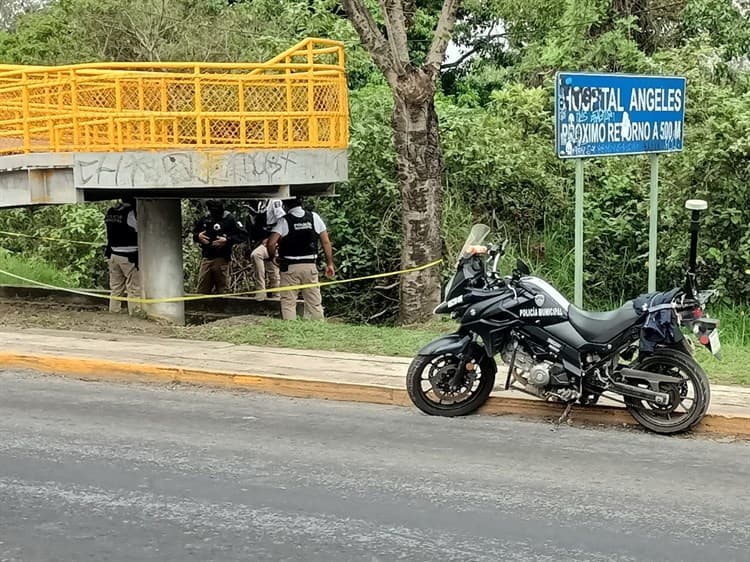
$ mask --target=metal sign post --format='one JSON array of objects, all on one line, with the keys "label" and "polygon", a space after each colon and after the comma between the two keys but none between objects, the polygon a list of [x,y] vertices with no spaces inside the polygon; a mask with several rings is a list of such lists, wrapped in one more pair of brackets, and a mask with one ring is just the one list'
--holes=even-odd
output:
[{"label": "metal sign post", "polygon": [[574,305],[581,307],[583,300],[583,243],[584,239],[583,226],[584,186],[584,160],[579,158],[576,162],[575,189],[575,276]]},{"label": "metal sign post", "polygon": [[656,292],[657,237],[658,215],[658,187],[659,165],[657,154],[650,154],[650,201],[649,224],[649,247],[648,270],[648,292]]},{"label": "metal sign post", "polygon": [[612,74],[558,73],[556,79],[556,105],[555,109],[556,151],[560,159],[576,159],[575,260],[575,304],[580,307],[583,302],[583,159],[607,156],[650,154],[649,268],[648,291],[656,290],[658,196],[658,153],[681,151],[683,146],[685,96],[685,78]]}]

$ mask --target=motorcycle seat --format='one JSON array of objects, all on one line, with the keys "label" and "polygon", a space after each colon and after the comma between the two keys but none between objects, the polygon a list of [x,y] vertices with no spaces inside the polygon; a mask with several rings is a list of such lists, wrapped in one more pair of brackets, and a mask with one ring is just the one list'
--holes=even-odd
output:
[{"label": "motorcycle seat", "polygon": [[572,305],[569,306],[568,315],[570,323],[583,338],[592,343],[606,343],[635,324],[641,315],[633,306],[633,301],[628,301],[619,309],[606,312],[590,312],[581,310]]}]

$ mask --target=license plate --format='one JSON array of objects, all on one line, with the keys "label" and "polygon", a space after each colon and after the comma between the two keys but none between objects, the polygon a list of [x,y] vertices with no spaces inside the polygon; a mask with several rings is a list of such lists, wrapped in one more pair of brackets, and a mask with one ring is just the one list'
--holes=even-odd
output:
[{"label": "license plate", "polygon": [[719,355],[721,347],[720,341],[719,330],[715,328],[709,335],[709,343],[711,352],[715,355]]}]

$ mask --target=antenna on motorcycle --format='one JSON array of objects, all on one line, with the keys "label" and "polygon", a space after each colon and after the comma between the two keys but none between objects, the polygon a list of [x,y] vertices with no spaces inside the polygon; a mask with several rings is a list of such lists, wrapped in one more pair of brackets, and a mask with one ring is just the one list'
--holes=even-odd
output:
[{"label": "antenna on motorcycle", "polygon": [[686,283],[686,291],[689,297],[693,298],[697,296],[697,284],[696,280],[697,268],[697,254],[698,236],[700,224],[700,213],[708,208],[708,204],[705,200],[697,199],[686,200],[685,208],[692,211],[690,228],[691,236],[689,264]]}]

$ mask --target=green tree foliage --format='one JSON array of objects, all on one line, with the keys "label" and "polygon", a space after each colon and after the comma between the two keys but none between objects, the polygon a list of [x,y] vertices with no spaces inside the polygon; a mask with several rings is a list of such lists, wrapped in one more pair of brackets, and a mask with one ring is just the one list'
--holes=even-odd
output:
[{"label": "green tree foliage", "polygon": [[100,60],[123,61],[242,61],[261,62],[274,56],[305,37],[321,35],[345,41],[349,45],[350,69],[356,78],[371,70],[371,63],[356,44],[356,35],[349,25],[334,13],[335,0],[312,0],[305,2],[294,0],[255,0],[251,2],[228,3],[223,0],[55,0],[46,4],[44,8],[20,16],[16,19],[13,33],[5,33],[0,44],[0,61],[27,64],[61,64]]},{"label": "green tree foliage", "polygon": [[678,28],[680,37],[683,42],[689,42],[692,38],[700,37],[703,44],[710,45],[719,49],[729,58],[740,57],[746,57],[750,51],[750,25],[748,25],[748,14],[750,14],[750,3],[746,0],[692,0],[687,2],[681,14]]}]

